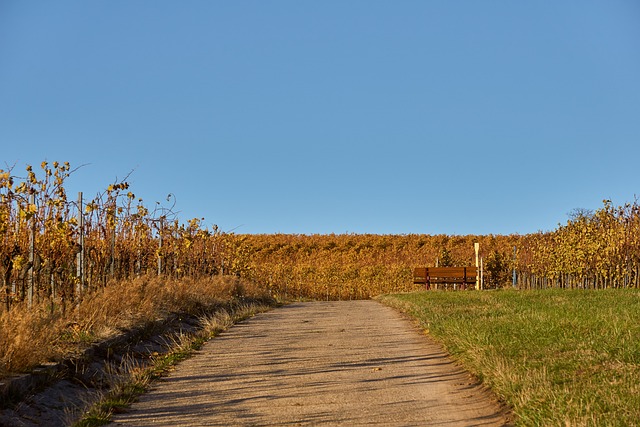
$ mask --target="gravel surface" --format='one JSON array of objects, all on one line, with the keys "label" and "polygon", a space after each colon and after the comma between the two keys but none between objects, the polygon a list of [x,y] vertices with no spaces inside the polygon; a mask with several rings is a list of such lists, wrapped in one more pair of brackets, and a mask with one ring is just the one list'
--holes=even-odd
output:
[{"label": "gravel surface", "polygon": [[208,343],[193,357],[179,364],[173,373],[159,382],[126,413],[117,415],[111,426],[165,426],[364,425],[406,426],[500,426],[509,424],[509,415],[490,393],[477,384],[472,377],[450,360],[440,347],[419,331],[415,325],[394,310],[375,301],[297,303],[261,314],[237,325]]}]

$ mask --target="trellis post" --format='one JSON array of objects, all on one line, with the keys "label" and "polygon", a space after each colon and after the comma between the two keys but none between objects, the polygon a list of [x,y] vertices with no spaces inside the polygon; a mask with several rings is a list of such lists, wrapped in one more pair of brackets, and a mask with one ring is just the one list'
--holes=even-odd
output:
[{"label": "trellis post", "polygon": [[77,222],[79,231],[77,240],[78,250],[76,256],[76,276],[78,279],[76,290],[77,297],[80,297],[85,285],[84,260],[84,226],[83,203],[83,193],[79,191],[77,206],[78,204]]},{"label": "trellis post", "polygon": [[[34,289],[34,272],[35,250],[35,237],[36,221],[36,217],[35,212],[30,218],[29,241],[29,269],[27,273],[28,286],[27,289],[27,296],[28,306],[30,309],[33,303]],[[30,211],[32,205],[35,205],[35,195],[32,193],[29,198],[29,205],[28,210]]]},{"label": "trellis post", "polygon": [[516,262],[517,260],[517,250],[516,246],[514,246],[513,253],[513,263],[512,282],[513,288],[516,288],[517,284]]},{"label": "trellis post", "polygon": [[163,237],[163,219],[161,216],[160,220],[159,235],[159,247],[157,261],[157,273],[159,277],[162,273],[162,259]]}]

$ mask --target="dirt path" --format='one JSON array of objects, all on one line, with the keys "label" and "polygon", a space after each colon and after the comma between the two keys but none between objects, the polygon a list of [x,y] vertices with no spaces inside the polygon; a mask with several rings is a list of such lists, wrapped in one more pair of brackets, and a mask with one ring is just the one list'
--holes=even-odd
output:
[{"label": "dirt path", "polygon": [[432,343],[407,320],[392,309],[372,301],[297,303],[259,315],[238,325],[206,344],[196,356],[180,364],[172,374],[159,383],[126,413],[118,415],[112,425],[128,426],[331,425],[502,426],[508,420],[491,395],[475,385],[470,377],[447,358],[438,346]]}]

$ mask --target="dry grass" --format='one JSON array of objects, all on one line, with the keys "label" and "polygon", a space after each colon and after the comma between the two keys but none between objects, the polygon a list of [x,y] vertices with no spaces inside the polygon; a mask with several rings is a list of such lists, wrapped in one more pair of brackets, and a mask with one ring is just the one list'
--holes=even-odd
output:
[{"label": "dry grass", "polygon": [[167,352],[153,357],[149,364],[140,364],[132,359],[126,359],[118,366],[111,366],[111,375],[109,391],[105,393],[91,405],[86,405],[87,409],[84,414],[70,414],[68,424],[77,427],[91,427],[107,424],[111,419],[112,414],[122,410],[130,405],[138,396],[146,391],[151,383],[171,371],[176,364],[193,354],[194,350],[199,349],[207,341],[238,322],[261,312],[267,311],[270,307],[265,304],[244,302],[228,310],[223,308],[203,315],[199,318],[200,328],[195,333],[178,335],[173,338]]},{"label": "dry grass", "polygon": [[183,313],[200,316],[231,302],[241,303],[246,299],[268,301],[269,297],[263,289],[234,277],[217,277],[198,279],[183,279],[177,280],[147,276],[132,280],[111,284],[90,294],[76,306],[63,312],[59,306],[43,305],[28,309],[23,305],[15,305],[10,312],[0,313],[0,377],[12,372],[22,372],[47,361],[55,361],[74,353],[96,341],[108,338],[123,330],[144,325],[167,317],[171,313]]}]

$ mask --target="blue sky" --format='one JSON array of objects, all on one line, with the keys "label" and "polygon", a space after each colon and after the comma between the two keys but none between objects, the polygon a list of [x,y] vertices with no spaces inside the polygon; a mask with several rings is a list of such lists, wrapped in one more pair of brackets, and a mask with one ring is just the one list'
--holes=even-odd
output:
[{"label": "blue sky", "polygon": [[15,164],[15,172],[22,172],[25,165],[57,160],[83,166],[69,178],[68,190],[92,195],[131,172],[131,189],[151,206],[173,192],[181,220],[203,216],[206,224],[241,233],[511,234],[555,229],[573,208],[597,209],[605,198],[620,204],[633,201],[640,188],[640,4],[637,0],[577,1],[382,1],[370,0],[332,1],[36,1],[0,0],[0,168]]}]

